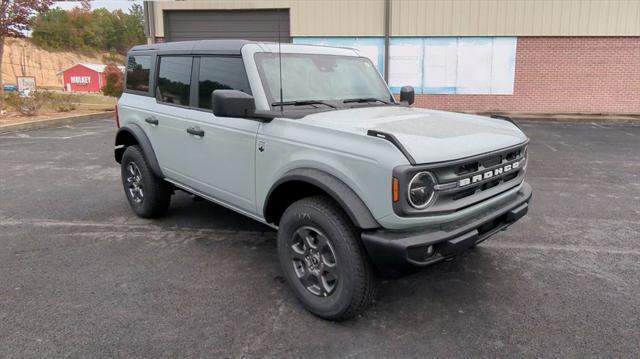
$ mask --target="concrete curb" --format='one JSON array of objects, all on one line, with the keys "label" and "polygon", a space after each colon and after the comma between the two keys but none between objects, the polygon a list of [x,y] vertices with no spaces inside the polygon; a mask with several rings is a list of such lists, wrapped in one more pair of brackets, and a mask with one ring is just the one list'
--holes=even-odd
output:
[{"label": "concrete curb", "polygon": [[507,116],[516,121],[549,122],[560,122],[583,123],[611,123],[634,124],[640,124],[640,115],[627,115],[605,114],[540,114],[518,113],[490,113],[482,112],[476,114],[484,116],[489,116],[493,114],[498,115]]},{"label": "concrete curb", "polygon": [[105,112],[57,118],[45,120],[12,124],[4,125],[0,126],[0,133],[4,133],[39,129],[70,124],[82,121],[104,119],[113,115],[116,111],[105,111]]},{"label": "concrete curb", "polygon": [[583,124],[601,124],[640,125],[640,120],[636,119],[618,118],[582,118],[568,117],[564,118],[544,117],[513,117],[512,119],[517,122],[551,122],[560,123]]}]

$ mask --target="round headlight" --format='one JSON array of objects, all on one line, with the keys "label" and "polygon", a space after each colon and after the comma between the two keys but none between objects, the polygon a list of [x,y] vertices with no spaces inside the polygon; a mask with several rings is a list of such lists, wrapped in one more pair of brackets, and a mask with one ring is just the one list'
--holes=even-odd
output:
[{"label": "round headlight", "polygon": [[408,185],[408,201],[415,209],[424,209],[430,204],[434,196],[434,187],[436,183],[435,177],[429,172],[423,171],[425,172],[420,172],[413,176]]}]

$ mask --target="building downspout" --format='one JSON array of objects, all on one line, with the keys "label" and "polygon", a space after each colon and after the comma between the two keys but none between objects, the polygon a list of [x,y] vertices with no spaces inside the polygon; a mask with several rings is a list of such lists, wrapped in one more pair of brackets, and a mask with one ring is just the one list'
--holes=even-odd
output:
[{"label": "building downspout", "polygon": [[389,51],[390,43],[391,21],[391,13],[392,7],[391,0],[385,0],[385,20],[384,18],[385,24],[385,33],[384,56],[384,79],[388,84],[389,78],[389,57],[390,59]]},{"label": "building downspout", "polygon": [[147,44],[151,44],[155,43],[155,9],[153,1],[143,1],[143,8],[145,16],[145,23],[144,30],[147,37]]}]

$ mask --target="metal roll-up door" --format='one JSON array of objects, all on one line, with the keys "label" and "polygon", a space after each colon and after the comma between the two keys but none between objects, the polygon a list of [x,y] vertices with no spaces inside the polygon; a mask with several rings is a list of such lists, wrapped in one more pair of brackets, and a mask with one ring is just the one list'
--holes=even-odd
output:
[{"label": "metal roll-up door", "polygon": [[200,10],[178,11],[166,11],[164,15],[165,33],[165,41],[177,41],[211,39],[243,39],[259,41],[278,41],[278,37],[283,42],[290,42],[290,25],[288,9],[271,9],[269,10]]}]

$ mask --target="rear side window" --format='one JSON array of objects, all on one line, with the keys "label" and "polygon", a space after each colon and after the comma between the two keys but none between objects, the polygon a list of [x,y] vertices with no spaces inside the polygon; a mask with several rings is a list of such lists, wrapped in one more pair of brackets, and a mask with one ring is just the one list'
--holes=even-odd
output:
[{"label": "rear side window", "polygon": [[193,58],[185,56],[162,56],[160,60],[158,75],[158,96],[160,101],[173,104],[188,106],[190,97],[190,83]]},{"label": "rear side window", "polygon": [[241,58],[229,57],[201,57],[200,61],[199,80],[199,107],[206,109],[212,109],[211,95],[214,90],[230,89],[237,90],[250,94],[251,92],[243,63]]},{"label": "rear side window", "polygon": [[127,63],[127,67],[126,88],[130,90],[148,92],[149,90],[150,69],[151,57],[149,56],[130,56]]}]

